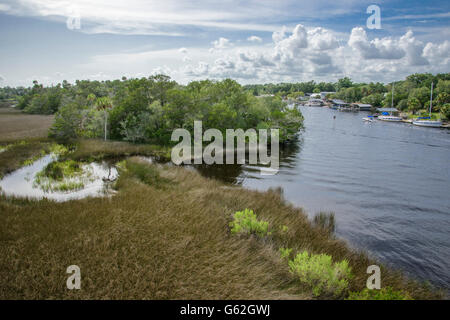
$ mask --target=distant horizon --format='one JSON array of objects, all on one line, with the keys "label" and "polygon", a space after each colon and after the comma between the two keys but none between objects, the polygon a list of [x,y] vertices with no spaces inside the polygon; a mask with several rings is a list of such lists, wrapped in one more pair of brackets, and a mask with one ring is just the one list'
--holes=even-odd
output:
[{"label": "distant horizon", "polygon": [[[212,81],[221,81],[227,79],[235,81],[243,86],[260,85],[267,85],[272,84],[276,85],[283,84],[290,84],[305,83],[313,81],[314,83],[318,84],[322,82],[336,84],[339,79],[342,79],[346,77],[341,77],[335,81],[318,81],[313,79],[311,80],[299,81],[277,82],[253,83],[242,83],[236,79],[231,78],[215,79],[206,78],[200,79],[191,80],[187,83],[180,83],[172,78],[170,79],[177,82],[177,84],[185,86],[189,84],[190,82],[207,80]],[[395,80],[388,82],[379,81],[363,82],[359,82],[353,81],[352,77],[348,77],[354,84],[361,84],[380,83],[384,85],[388,85],[395,82],[405,81],[406,77],[417,73],[413,73],[404,77],[403,79]],[[70,85],[75,85],[77,81],[100,81],[98,82],[114,81],[118,80],[123,81],[121,76],[118,78],[101,80],[93,79],[75,79],[73,82],[66,80]],[[62,84],[65,79],[64,79],[59,82],[55,83],[45,84],[39,82],[37,83],[42,84],[46,87],[58,86],[58,84]],[[29,86],[14,86],[0,85],[0,88],[10,87],[12,88],[16,88],[20,87],[29,88],[33,86],[33,80]],[[139,77],[127,77],[126,80],[148,78],[154,75],[149,74],[151,75]],[[450,72],[439,72],[437,73],[428,73],[433,76],[437,76],[439,74],[446,74]],[[169,76],[170,75],[160,74],[162,75]]]}]

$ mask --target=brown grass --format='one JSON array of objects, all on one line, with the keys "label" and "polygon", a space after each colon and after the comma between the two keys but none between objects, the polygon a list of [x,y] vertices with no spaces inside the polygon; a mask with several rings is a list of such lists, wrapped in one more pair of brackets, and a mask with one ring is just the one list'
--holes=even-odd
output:
[{"label": "brown grass", "polygon": [[49,129],[53,122],[54,116],[38,115],[33,115],[25,114],[18,110],[11,108],[0,108],[0,141],[11,141],[29,138],[42,138],[47,137]]},{"label": "brown grass", "polygon": [[98,139],[77,140],[75,151],[69,155],[72,160],[95,160],[128,156],[140,155],[145,156],[153,156],[162,159],[170,159],[170,148],[155,145],[143,144],[136,144],[120,141],[106,141]]},{"label": "brown grass", "polygon": [[[260,192],[228,187],[216,181],[204,178],[195,172],[176,167],[156,166],[160,179],[144,182],[131,174],[122,174],[118,184],[119,192],[111,198],[93,198],[62,203],[46,201],[26,201],[12,198],[0,199],[0,299],[119,299],[311,299],[310,290],[301,287],[289,271],[286,261],[281,259],[278,251],[279,247],[289,247],[297,251],[306,249],[312,252],[330,254],[337,260],[348,259],[355,275],[350,285],[352,290],[363,289],[367,280],[366,267],[374,263],[363,254],[350,250],[344,242],[335,239],[322,229],[313,227],[302,210],[286,204],[278,191]],[[269,221],[274,232],[272,236],[262,239],[251,236],[231,236],[228,225],[234,212],[251,207],[260,218]],[[415,298],[430,298],[439,297],[420,285],[402,278],[399,274],[383,268],[382,273],[383,286],[391,285],[395,288],[406,290]],[[66,268],[73,264],[80,266],[82,275],[81,290],[66,290]],[[144,166],[151,166],[135,158],[128,161]],[[287,232],[275,231],[281,226],[288,226]]]},{"label": "brown grass", "polygon": [[29,139],[22,142],[0,143],[0,146],[8,146],[8,149],[0,153],[0,178],[9,173],[23,166],[24,161],[32,158],[37,156],[42,153],[40,151],[49,147],[49,143],[46,143],[45,139]]}]

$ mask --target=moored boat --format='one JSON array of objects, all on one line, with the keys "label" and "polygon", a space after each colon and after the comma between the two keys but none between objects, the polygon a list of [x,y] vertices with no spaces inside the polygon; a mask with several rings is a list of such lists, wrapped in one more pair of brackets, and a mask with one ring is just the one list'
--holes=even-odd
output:
[{"label": "moored boat", "polygon": [[397,116],[393,114],[399,111],[394,107],[394,103],[393,99],[394,95],[394,83],[392,83],[391,105],[391,108],[383,108],[377,109],[382,112],[382,114],[378,116],[378,120],[384,121],[395,122],[401,122],[402,118],[398,116]]},{"label": "moored boat", "polygon": [[433,82],[431,85],[430,102],[429,117],[420,117],[413,121],[412,123],[417,126],[428,127],[438,127],[436,128],[442,127],[442,121],[440,120],[433,120],[431,119],[432,113],[432,109],[433,89]]}]

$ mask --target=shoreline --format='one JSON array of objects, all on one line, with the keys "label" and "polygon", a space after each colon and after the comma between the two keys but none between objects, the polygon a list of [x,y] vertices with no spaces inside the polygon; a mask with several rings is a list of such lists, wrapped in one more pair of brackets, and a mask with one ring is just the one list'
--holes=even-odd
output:
[{"label": "shoreline", "polygon": [[[285,201],[280,192],[275,190],[269,190],[265,192],[256,191],[241,187],[226,188],[228,185],[212,179],[201,177],[199,173],[190,171],[185,168],[144,163],[137,158],[128,158],[127,162],[139,169],[138,173],[122,172],[117,183],[117,193],[111,198],[89,198],[60,203],[44,200],[27,200],[11,197],[2,198],[0,205],[5,213],[2,218],[2,235],[22,241],[32,237],[34,243],[40,243],[53,250],[61,246],[67,249],[67,245],[74,245],[71,235],[59,245],[45,238],[48,233],[47,228],[59,229],[74,219],[86,227],[86,231],[74,225],[76,238],[82,235],[82,243],[93,235],[100,243],[109,241],[104,230],[94,228],[95,232],[91,233],[92,226],[88,226],[82,219],[87,219],[96,226],[100,222],[95,219],[99,212],[103,220],[115,212],[122,215],[139,206],[140,217],[137,221],[131,220],[123,226],[126,230],[140,230],[136,222],[147,224],[143,218],[154,209],[165,217],[175,216],[174,225],[168,225],[165,221],[158,234],[174,233],[174,237],[186,237],[192,241],[197,238],[203,243],[203,233],[212,226],[216,226],[228,244],[236,248],[234,241],[245,243],[244,247],[252,243],[251,247],[257,246],[257,251],[268,258],[264,276],[258,271],[260,277],[279,277],[281,271],[284,286],[275,290],[290,295],[300,290],[302,298],[314,298],[305,287],[298,283],[289,271],[277,253],[277,248],[288,246],[296,252],[306,249],[312,252],[331,254],[336,259],[348,259],[355,273],[356,280],[351,280],[350,287],[351,291],[364,289],[366,276],[365,268],[374,262],[366,253],[348,247],[344,240],[337,239],[332,235],[313,225],[303,210]],[[275,234],[264,239],[259,239],[252,236],[244,236],[234,237],[229,234],[228,222],[233,212],[241,210],[247,207],[253,208],[261,219],[267,219]],[[382,266],[382,275],[385,283],[409,293],[411,297],[421,299],[429,296],[435,298],[441,296],[427,289],[414,280],[407,280],[401,273]],[[87,148],[92,154],[99,154],[106,159],[109,155],[105,143],[98,141],[85,141],[79,143],[80,153],[73,153],[75,157],[85,154]],[[30,222],[34,220],[42,222],[59,217],[48,226],[43,226],[35,233],[21,235],[8,230],[26,229],[25,225],[10,224],[14,221],[24,220]],[[7,264],[11,257],[11,250],[24,250],[14,241],[9,243],[2,256],[8,260],[3,260],[1,264]],[[88,253],[72,252],[72,259],[96,261],[96,257]],[[196,229],[195,224],[196,219],[209,221],[206,225],[202,222],[205,231],[199,233],[188,231],[192,228]],[[49,262],[41,261],[39,254],[33,253],[30,261],[46,269]],[[249,247],[237,256],[237,260],[256,254]],[[39,286],[40,295],[34,297],[49,298],[45,294],[50,289]],[[107,250],[100,254],[105,259],[110,260],[114,251]],[[49,291],[61,298],[71,298],[62,291]],[[168,245],[167,241],[154,236],[152,239],[164,246]],[[248,270],[243,266],[236,266],[242,273],[256,269],[258,264]],[[290,230],[286,234],[275,231],[281,226],[285,226]],[[115,291],[115,297],[129,297],[128,293]],[[14,279],[14,273],[6,272],[3,279]],[[230,296],[237,298],[245,298],[246,296],[236,292]],[[190,222],[183,227],[177,224],[187,218]],[[206,218],[207,212],[214,212],[215,219]],[[216,248],[210,248],[215,252],[222,247],[215,239]],[[187,209],[194,218],[180,214]],[[57,237],[60,241],[66,237],[62,232]],[[3,291],[2,297],[15,298]],[[214,239],[216,232],[210,235],[209,242]],[[134,259],[125,255],[124,262]],[[221,266],[213,272],[224,272]],[[34,214],[25,218],[25,211]],[[126,273],[138,271],[131,267]],[[124,248],[128,247],[128,242],[120,244]],[[153,172],[149,181],[147,177],[148,172]],[[203,295],[197,298],[206,299],[211,297]],[[252,286],[256,291],[258,279]],[[31,270],[23,270],[26,274],[30,272],[36,276]],[[174,297],[192,298],[192,296],[175,296]],[[130,234],[131,240],[140,242]],[[192,247],[192,254],[197,255],[196,250]],[[164,210],[165,205],[172,209],[168,211]],[[100,239],[96,233],[105,234]],[[150,235],[140,233],[145,239]],[[91,248],[97,253],[98,246]],[[170,270],[170,259],[166,261]],[[115,156],[118,150],[111,150]],[[191,206],[198,208],[191,212]],[[91,212],[88,219],[86,211]],[[98,150],[93,150],[96,143]],[[197,211],[203,212],[199,217]],[[141,254],[137,252],[136,260]],[[63,259],[64,254],[57,255]],[[186,231],[179,233],[180,228]],[[23,251],[25,257],[28,251]],[[202,261],[199,266],[205,266]],[[158,214],[155,221],[159,221]]]}]

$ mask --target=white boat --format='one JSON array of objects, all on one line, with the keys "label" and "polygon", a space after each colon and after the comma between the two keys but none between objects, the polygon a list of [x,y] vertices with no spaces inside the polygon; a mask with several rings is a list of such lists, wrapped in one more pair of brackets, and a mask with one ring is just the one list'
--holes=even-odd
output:
[{"label": "white boat", "polygon": [[429,127],[441,127],[442,125],[442,121],[438,120],[433,120],[419,119],[421,120],[417,120],[413,121],[413,124],[418,126]]},{"label": "white boat", "polygon": [[392,83],[391,105],[391,107],[393,109],[386,112],[385,112],[386,114],[379,115],[377,119],[382,121],[397,122],[401,122],[402,120],[402,118],[398,116],[394,116],[392,113],[395,111],[391,111],[394,110],[395,110],[393,102],[394,92],[394,83]]},{"label": "white boat", "polygon": [[366,116],[368,117],[364,117],[363,120],[363,121],[368,122],[373,122],[374,121],[373,116]]},{"label": "white boat", "polygon": [[419,118],[413,121],[413,124],[418,126],[429,127],[438,127],[438,128],[442,126],[442,121],[438,120],[431,120],[432,110],[433,87],[433,82],[431,85],[430,102],[429,118]]},{"label": "white boat", "polygon": [[385,121],[395,122],[399,122],[402,121],[402,118],[397,116],[389,115],[380,115],[382,116],[378,116],[378,120]]}]

